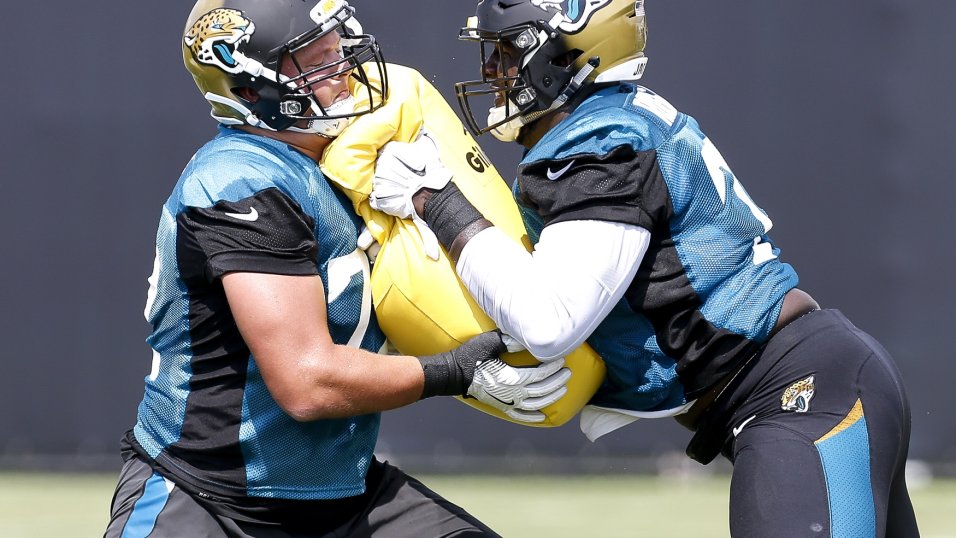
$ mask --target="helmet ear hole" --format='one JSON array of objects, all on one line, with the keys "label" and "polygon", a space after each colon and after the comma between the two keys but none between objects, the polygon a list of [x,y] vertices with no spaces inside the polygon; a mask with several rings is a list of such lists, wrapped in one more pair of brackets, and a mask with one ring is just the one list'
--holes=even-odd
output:
[{"label": "helmet ear hole", "polygon": [[238,87],[230,89],[234,95],[247,102],[251,104],[255,104],[260,98],[259,93],[255,89],[247,87]]},{"label": "helmet ear hole", "polygon": [[555,67],[562,68],[571,67],[584,52],[579,49],[573,49],[561,55],[551,59],[550,64]]}]

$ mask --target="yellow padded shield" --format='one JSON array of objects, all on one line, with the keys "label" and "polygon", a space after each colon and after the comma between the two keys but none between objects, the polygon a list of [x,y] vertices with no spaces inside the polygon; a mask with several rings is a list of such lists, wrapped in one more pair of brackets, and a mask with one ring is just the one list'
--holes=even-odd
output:
[{"label": "yellow padded shield", "polygon": [[[328,178],[345,192],[381,247],[371,275],[373,303],[379,323],[391,343],[404,355],[426,355],[447,351],[478,334],[495,328],[494,323],[481,309],[458,278],[453,265],[443,250],[437,262],[426,257],[420,234],[412,222],[374,211],[369,204],[375,160],[381,147],[390,141],[412,142],[423,126],[437,143],[445,165],[454,175],[454,181],[473,205],[501,230],[530,249],[524,226],[510,190],[438,91],[415,70],[390,63],[387,67],[389,86],[388,102],[376,111],[359,117],[327,147],[320,166]],[[584,344],[566,357],[566,364],[572,371],[567,394],[560,401],[543,409],[547,420],[534,426],[549,427],[560,426],[576,415],[596,391],[605,375],[604,363],[588,345]],[[503,356],[509,364],[526,366],[540,363],[528,351]],[[472,398],[460,399],[475,408],[502,419],[516,422],[497,410]],[[361,108],[364,88],[352,88]]]}]

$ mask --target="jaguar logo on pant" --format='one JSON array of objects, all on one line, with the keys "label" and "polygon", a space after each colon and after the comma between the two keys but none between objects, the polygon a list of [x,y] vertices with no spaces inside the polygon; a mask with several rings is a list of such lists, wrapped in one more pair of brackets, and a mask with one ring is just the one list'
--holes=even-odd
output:
[{"label": "jaguar logo on pant", "polygon": [[791,411],[799,413],[808,412],[810,403],[815,391],[814,378],[812,375],[793,384],[785,390],[781,398],[781,406],[784,411]]}]

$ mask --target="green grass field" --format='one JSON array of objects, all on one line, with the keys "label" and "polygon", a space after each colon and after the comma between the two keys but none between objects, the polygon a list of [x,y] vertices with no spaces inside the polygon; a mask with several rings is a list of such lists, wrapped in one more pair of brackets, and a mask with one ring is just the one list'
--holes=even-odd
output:
[{"label": "green grass field", "polygon": [[[648,537],[727,538],[727,477],[719,477],[681,481],[642,477],[583,476],[579,477],[446,476],[419,477],[434,489],[467,509],[507,537],[560,538],[641,536]],[[0,538],[73,538],[101,536],[106,523],[115,477],[111,475],[8,474],[0,474]],[[956,479],[936,482],[912,492],[923,538],[956,538]]]}]

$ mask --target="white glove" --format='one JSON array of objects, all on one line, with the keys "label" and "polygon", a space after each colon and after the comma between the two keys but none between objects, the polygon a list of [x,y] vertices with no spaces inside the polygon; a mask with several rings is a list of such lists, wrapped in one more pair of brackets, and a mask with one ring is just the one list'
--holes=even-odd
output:
[{"label": "white glove", "polygon": [[512,367],[500,359],[483,360],[477,364],[472,383],[468,388],[467,394],[503,412],[509,417],[517,421],[529,423],[539,423],[545,421],[546,415],[539,410],[556,402],[567,392],[567,384],[572,372],[564,366],[564,358],[531,367]]},{"label": "white glove", "polygon": [[374,238],[368,228],[364,224],[357,240],[357,247],[366,253],[370,264],[374,264],[381,247],[381,246]]},{"label": "white glove", "polygon": [[438,190],[446,186],[452,178],[452,173],[442,163],[438,146],[423,128],[414,142],[408,143],[393,141],[384,145],[377,157],[372,191],[369,202],[372,208],[390,215],[405,219],[411,218],[421,234],[426,255],[435,260],[439,259],[440,248],[437,238],[421,217],[416,214],[412,198],[421,188],[426,188]]}]

